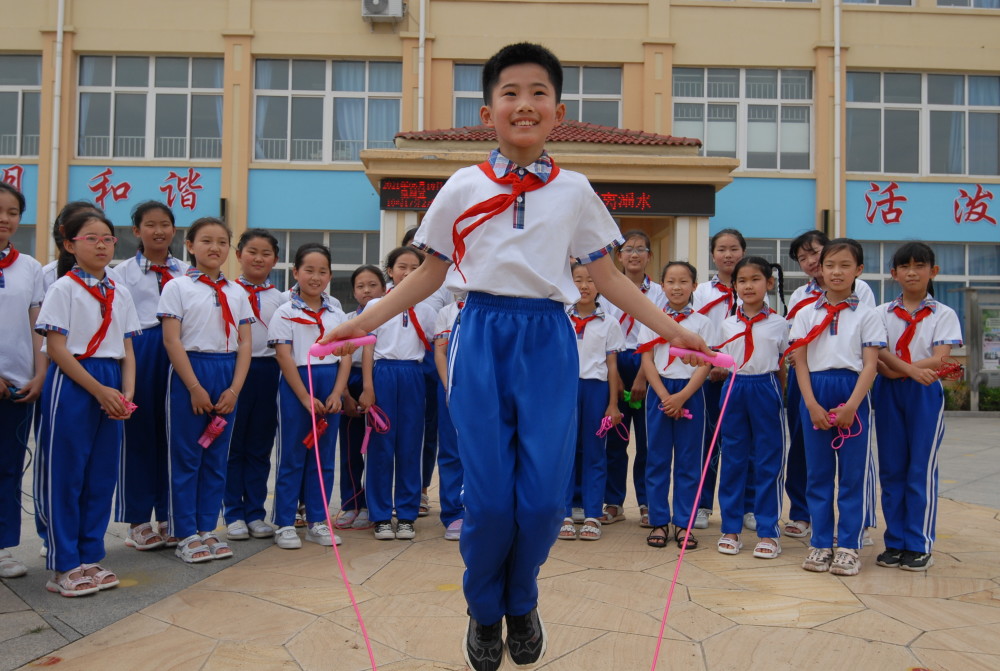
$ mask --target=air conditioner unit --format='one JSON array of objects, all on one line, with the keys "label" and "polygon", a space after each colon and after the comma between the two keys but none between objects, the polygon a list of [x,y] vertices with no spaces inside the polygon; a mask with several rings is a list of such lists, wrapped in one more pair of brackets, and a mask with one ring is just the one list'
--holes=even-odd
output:
[{"label": "air conditioner unit", "polygon": [[405,11],[405,4],[404,0],[361,0],[362,4],[362,19],[369,21],[376,22],[380,21],[385,22],[397,22],[403,19]]}]

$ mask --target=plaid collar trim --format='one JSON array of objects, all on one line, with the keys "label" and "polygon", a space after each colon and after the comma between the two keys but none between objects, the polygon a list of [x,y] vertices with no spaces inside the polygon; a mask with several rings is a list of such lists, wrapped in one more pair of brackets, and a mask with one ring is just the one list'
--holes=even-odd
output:
[{"label": "plaid collar trim", "polygon": [[[137,264],[144,274],[150,272],[150,267],[154,264],[138,250],[135,257],[136,258]],[[164,265],[172,271],[179,272],[181,268],[180,263],[168,252],[167,258]]]},{"label": "plaid collar trim", "polygon": [[[929,307],[931,309],[932,313],[937,311],[938,303],[930,294],[927,294],[921,302],[916,310],[910,313],[914,315],[925,307]],[[904,309],[906,309],[903,303],[903,296],[901,292],[888,306],[887,311],[891,313],[898,307]]]},{"label": "plaid collar trim", "polygon": [[651,287],[651,280],[648,275],[644,275],[644,278],[642,282],[639,287],[643,294],[647,293]]},{"label": "plaid collar trim", "polygon": [[[592,315],[602,320],[606,319],[606,315],[599,303],[596,303],[596,308]],[[574,304],[572,308],[569,310],[569,314],[579,318],[583,318],[580,314],[578,310],[576,305]]]},{"label": "plaid collar trim", "polygon": [[0,260],[5,258],[15,250],[12,244],[8,242],[7,246],[2,250],[0,250]]},{"label": "plaid collar trim", "polygon": [[[845,301],[853,312],[856,310],[860,303],[860,301],[856,294],[852,293]],[[825,291],[814,304],[814,309],[822,309],[829,302]]]},{"label": "plaid collar trim", "polygon": [[[298,292],[292,292],[290,296],[290,301],[293,306],[300,310],[311,309]],[[321,295],[321,310],[325,310],[331,312],[335,309],[330,300],[329,296],[325,291]]]},{"label": "plaid collar trim", "polygon": [[[519,170],[520,166],[511,161],[500,153],[499,149],[493,149],[489,156],[488,161],[492,167],[494,174],[497,178],[502,178],[511,172]],[[542,155],[535,161],[523,169],[534,174],[544,182],[547,182],[551,174],[554,163],[548,153],[543,150]]]},{"label": "plaid collar trim", "polygon": [[[185,273],[186,276],[191,278],[193,281],[197,282],[201,276],[206,274],[199,270],[194,266],[190,266]],[[223,273],[220,272],[217,282],[218,284],[220,282],[224,284],[228,282]]]},{"label": "plaid collar trim", "polygon": [[[765,304],[761,312],[769,317],[777,312]],[[749,320],[753,317],[748,316],[741,305],[737,308],[739,313],[744,319]]]},{"label": "plaid collar trim", "polygon": [[712,277],[710,281],[711,286],[714,288],[720,285],[726,289],[730,289],[730,287],[721,281],[717,274]]},{"label": "plaid collar trim", "polygon": [[80,266],[76,265],[71,270],[71,272],[82,280],[89,287],[98,287],[107,290],[114,289],[114,284],[106,272],[103,279],[99,279],[83,270]]},{"label": "plaid collar trim", "polygon": [[241,274],[238,279],[237,282],[243,285],[248,286],[253,288],[268,289],[272,288],[274,286],[270,280],[270,278],[265,279],[264,283],[260,284],[254,284],[248,280]]},{"label": "plaid collar trim", "polygon": [[809,294],[815,294],[822,293],[822,290],[815,279],[811,278],[804,288],[804,291]]},{"label": "plaid collar trim", "polygon": [[695,312],[690,305],[686,306],[680,311],[674,310],[669,304],[663,309],[664,313],[670,316],[677,316],[681,315],[688,316]]}]

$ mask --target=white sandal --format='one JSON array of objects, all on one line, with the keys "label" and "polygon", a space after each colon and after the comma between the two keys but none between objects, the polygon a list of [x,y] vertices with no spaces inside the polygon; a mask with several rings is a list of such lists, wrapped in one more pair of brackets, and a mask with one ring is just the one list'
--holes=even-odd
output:
[{"label": "white sandal", "polygon": [[[809,536],[811,533],[811,524],[806,521],[796,521],[792,520],[785,524],[783,532],[785,536],[795,538],[803,538]],[[789,529],[794,529],[794,531],[789,531]]]},{"label": "white sandal", "polygon": [[755,545],[753,552],[753,556],[757,558],[768,559],[773,559],[779,556],[783,552],[777,539],[762,539]]},{"label": "white sandal", "polygon": [[[225,559],[233,556],[233,552],[228,543],[221,541],[214,532],[206,532],[200,536],[201,541],[209,551],[212,559]],[[210,540],[214,540],[214,543],[209,543]]]},{"label": "white sandal", "polygon": [[152,526],[148,521],[135,527],[130,528],[124,541],[125,546],[131,548],[141,551],[156,549],[165,545],[166,541],[163,536],[153,530]]},{"label": "white sandal", "polygon": [[[105,569],[95,562],[91,564],[81,564],[81,568],[85,577],[89,577],[98,587],[99,590],[105,590],[113,588],[119,585],[120,581],[117,575],[112,571]],[[87,576],[87,571],[91,569],[97,569],[95,573]],[[113,580],[105,582],[110,576]]]},{"label": "white sandal", "polygon": [[579,540],[588,541],[595,541],[600,539],[602,534],[601,527],[601,523],[598,519],[590,517],[592,518],[585,518],[583,526],[581,528],[578,536]]},{"label": "white sandal", "polygon": [[564,518],[563,524],[560,528],[557,538],[560,540],[577,540],[577,533],[575,525],[574,525],[571,517]]},{"label": "white sandal", "polygon": [[731,555],[737,555],[743,547],[743,543],[739,539],[739,534],[736,539],[729,538],[724,534],[719,540],[717,544],[717,548],[720,553]]},{"label": "white sandal", "polygon": [[[192,534],[179,542],[175,549],[175,555],[187,563],[201,563],[211,561],[213,556],[209,547],[202,542],[202,538],[197,534]],[[191,547],[192,542],[198,542],[203,544],[196,547]],[[195,556],[203,552],[206,553],[202,556]]]}]

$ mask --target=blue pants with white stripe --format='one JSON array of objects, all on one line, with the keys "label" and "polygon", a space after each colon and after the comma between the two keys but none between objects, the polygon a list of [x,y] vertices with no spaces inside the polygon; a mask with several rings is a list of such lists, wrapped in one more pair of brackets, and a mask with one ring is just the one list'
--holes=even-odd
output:
[{"label": "blue pants with white stripe", "polygon": [[[580,499],[586,518],[600,518],[602,514],[607,473],[606,437],[599,437],[595,434],[600,427],[609,400],[609,389],[607,380],[589,379],[578,379],[578,416],[576,430],[575,471],[579,471],[581,477],[579,491]],[[571,477],[566,499],[565,517],[571,517],[576,491],[576,484]],[[608,435],[616,431],[612,428]]]},{"label": "blue pants with white stripe", "polygon": [[[223,431],[206,449],[197,442],[214,415],[195,415],[192,409],[190,394],[183,381],[171,367],[168,391],[168,440],[170,456],[170,534],[182,539],[199,532],[213,531],[217,525],[224,495],[227,460],[235,412],[223,416],[227,423]],[[237,353],[221,353],[187,352],[196,377],[214,403],[232,383]]]},{"label": "blue pants with white stripe", "polygon": [[[646,478],[649,495],[649,521],[652,526],[666,526],[672,522],[680,528],[687,528],[695,501],[702,468],[706,428],[706,405],[703,388],[699,388],[683,406],[691,412],[692,419],[673,419],[660,410],[658,398],[654,395],[649,397],[646,410],[646,422],[648,430],[648,452]],[[688,383],[688,379],[660,378],[669,393],[673,394],[682,390]],[[673,484],[673,513],[671,516],[671,479]]]},{"label": "blue pants with white stripe", "polygon": [[438,445],[438,422],[439,416],[437,402],[437,388],[440,384],[440,379],[437,370],[432,349],[425,353],[423,364],[423,371],[425,378],[425,408],[424,437],[421,461],[422,483],[422,488],[428,488],[431,482],[437,459]]},{"label": "blue pants with white stripe", "polygon": [[[44,523],[47,533],[46,568],[65,573],[85,563],[98,563],[105,557],[104,538],[110,519],[113,494],[115,489],[123,429],[121,420],[110,419],[95,398],[67,376],[54,364],[50,364],[42,394],[42,417],[35,463],[35,480],[37,513]],[[89,358],[79,362],[101,385],[121,390],[121,365],[117,359]]]},{"label": "blue pants with white stripe", "polygon": [[[811,546],[819,548],[831,548],[833,544],[835,501],[838,515],[836,532],[839,547],[859,550],[874,484],[873,452],[871,446],[871,410],[867,394],[856,412],[861,424],[861,435],[844,440],[839,449],[832,449],[832,441],[839,436],[837,429],[817,430],[812,428],[804,401],[800,404],[807,465],[807,493],[813,529]],[[830,410],[847,401],[853,393],[859,374],[849,369],[835,369],[809,373],[814,396],[821,407]],[[851,432],[858,430],[855,422]]]},{"label": "blue pants with white stripe", "polygon": [[[789,443],[785,476],[785,492],[790,502],[789,520],[809,522],[808,505],[806,491],[806,482],[807,478],[805,452],[803,437],[803,424],[800,417],[801,395],[794,367],[788,369],[786,414],[789,432]],[[811,426],[806,415],[807,428]]]},{"label": "blue pants with white stripe", "polygon": [[[783,501],[784,469],[785,465],[784,412],[781,386],[775,373],[755,375],[736,375],[735,387],[730,395],[721,430],[721,458],[718,496],[722,515],[721,529],[723,534],[738,534],[742,532],[745,507],[745,495],[749,484],[755,494],[753,508],[757,523],[756,531],[759,538],[775,538],[779,536],[778,523]],[[734,376],[730,375],[724,384],[723,399],[729,386],[734,384]]]},{"label": "blue pants with white stripe", "polygon": [[[340,449],[340,506],[342,510],[358,510],[367,508],[367,500],[364,488],[364,479],[365,457],[361,452],[365,430],[365,417],[352,417],[345,414],[340,419],[339,431]],[[348,392],[357,401],[363,389],[361,369],[353,366],[348,381]]]},{"label": "blue pants with white stripe", "polygon": [[277,426],[277,415],[276,404],[278,389],[279,367],[274,357],[254,357],[251,361],[247,377],[241,393],[236,412],[228,460],[224,504],[224,519],[227,524],[240,520],[248,521],[263,520],[265,516],[264,504],[267,494],[267,483],[270,470],[270,456],[274,445]]},{"label": "blue pants with white stripe", "polygon": [[[279,384],[277,460],[273,522],[280,527],[293,526],[300,496],[304,502],[309,523],[325,522],[334,479],[336,442],[336,416],[326,415],[325,419],[333,425],[320,437],[318,445],[323,485],[321,490],[315,452],[304,445],[303,440],[313,432],[311,415],[298,399],[283,376]],[[312,365],[314,397],[323,401],[330,395],[335,385],[339,364]],[[299,365],[298,370],[301,380],[308,391],[309,385],[307,368]]]},{"label": "blue pants with white stripe", "polygon": [[465,475],[465,515],[460,547],[465,563],[464,591],[471,615],[481,624],[492,625],[506,615],[522,616],[538,605],[537,575],[555,541],[564,512],[573,461],[577,407],[575,394],[566,392],[576,387],[579,371],[576,337],[561,303],[545,299],[515,298],[472,292],[456,323],[449,344],[449,398]]},{"label": "blue pants with white stripe", "polygon": [[9,399],[0,401],[0,482],[0,549],[17,546],[20,540],[21,518],[21,485],[28,439],[31,428],[34,403],[16,403]]},{"label": "blue pants with white stripe", "polygon": [[425,413],[425,380],[421,361],[380,359],[375,362],[373,377],[377,404],[388,417],[390,426],[386,433],[372,432],[368,448],[365,473],[365,488],[370,518],[374,522],[390,520],[394,508],[398,520],[416,520],[419,511],[421,482],[422,442]]},{"label": "blue pants with white stripe", "polygon": [[[632,408],[624,400],[619,399],[619,410],[622,414],[622,424],[627,429],[631,426],[631,435],[635,443],[635,456],[632,473],[638,505],[647,505],[648,499],[645,479],[647,452],[646,407]],[[610,505],[621,506],[625,500],[627,487],[628,467],[628,440],[624,440],[613,431],[607,435],[607,474],[604,501]],[[637,354],[635,350],[627,350],[617,353],[617,366],[625,390],[630,390],[641,365],[641,354]]]},{"label": "blue pants with white stripe", "polygon": [[874,384],[874,400],[882,507],[886,525],[884,539],[886,547],[924,553],[931,553],[935,538],[938,491],[938,455],[945,428],[943,387],[939,381],[926,387],[909,378],[889,379],[879,376]]},{"label": "blue pants with white stripe", "polygon": [[116,504],[115,521],[133,524],[149,522],[153,513],[158,521],[168,520],[169,512],[169,490],[166,403],[166,389],[170,363],[163,342],[161,325],[157,325],[132,338],[136,367],[136,384],[134,400],[138,408],[124,425],[124,434],[115,500]]},{"label": "blue pants with white stripe", "polygon": [[441,508],[440,519],[445,527],[464,516],[464,510],[461,493],[464,476],[458,445],[458,435],[451,418],[450,410],[446,401],[446,392],[439,378],[437,386],[438,430],[438,456],[439,496]]}]

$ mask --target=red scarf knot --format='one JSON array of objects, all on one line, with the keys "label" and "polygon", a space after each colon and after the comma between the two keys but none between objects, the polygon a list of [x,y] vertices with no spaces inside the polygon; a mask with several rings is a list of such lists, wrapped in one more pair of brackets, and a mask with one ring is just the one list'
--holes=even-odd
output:
[{"label": "red scarf knot", "polygon": [[90,286],[75,272],[71,272],[67,274],[99,302],[102,316],[101,324],[89,342],[86,350],[83,354],[74,356],[79,360],[91,357],[99,348],[106,336],[112,320],[112,308],[115,291],[113,281],[109,280],[112,286],[103,293],[99,286]]},{"label": "red scarf knot", "polygon": [[[225,294],[222,288],[228,283],[223,277],[217,282],[212,281],[206,274],[200,274],[197,279],[201,282],[213,288],[215,292],[217,301],[221,309],[224,325],[228,352],[228,343],[231,329],[237,329],[237,327]],[[237,331],[238,342],[240,342],[240,338]]]},{"label": "red scarf knot", "polygon": [[817,338],[827,326],[829,326],[837,314],[851,305],[848,301],[844,301],[835,305],[827,303],[823,306],[827,313],[822,321],[811,329],[803,338],[797,340],[788,347],[779,360],[779,365],[783,362],[786,357],[795,350],[804,347]]},{"label": "red scarf knot", "polygon": [[925,306],[921,308],[912,316],[902,307],[896,305],[893,309],[894,314],[904,321],[907,324],[902,334],[896,344],[895,352],[898,357],[907,363],[912,363],[909,348],[910,343],[915,335],[917,324],[924,319],[932,314],[933,311],[930,306]]}]

